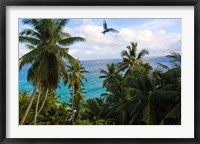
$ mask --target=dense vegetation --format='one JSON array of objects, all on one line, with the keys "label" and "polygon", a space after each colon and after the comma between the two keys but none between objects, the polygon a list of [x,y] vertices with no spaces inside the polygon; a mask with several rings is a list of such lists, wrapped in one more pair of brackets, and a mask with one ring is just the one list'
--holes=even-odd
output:
[{"label": "dense vegetation", "polygon": [[[66,24],[67,20],[63,19],[27,19],[23,22],[30,25],[33,29],[27,29],[20,33],[19,38],[20,42],[26,42],[31,51],[20,58],[20,69],[26,64],[32,64],[28,72],[27,80],[33,84],[34,88],[32,95],[26,91],[19,93],[19,118],[20,124],[24,124],[29,125],[33,124],[44,125],[66,125],[70,124],[81,125],[137,125],[148,125],[171,124],[176,125],[181,124],[181,54],[173,52],[166,56],[171,59],[172,68],[160,63],[155,70],[150,64],[143,61],[142,57],[150,53],[145,49],[137,54],[137,43],[131,42],[127,49],[121,52],[122,60],[119,64],[107,64],[107,70],[100,70],[101,74],[99,78],[103,79],[104,81],[102,86],[106,88],[106,92],[97,98],[89,99],[84,98],[85,95],[83,81],[88,79],[84,75],[87,71],[80,62],[68,54],[68,46],[78,41],[83,41],[86,39],[79,37],[72,37],[70,34],[62,32],[62,27]],[[69,103],[60,100],[61,97],[57,95],[55,91],[58,85],[61,80],[63,80],[67,88],[71,90],[69,96],[71,99]]]}]

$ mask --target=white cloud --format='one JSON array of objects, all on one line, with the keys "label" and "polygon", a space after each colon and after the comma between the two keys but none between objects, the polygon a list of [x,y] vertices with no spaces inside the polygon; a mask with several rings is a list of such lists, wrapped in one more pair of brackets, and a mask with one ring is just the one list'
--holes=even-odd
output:
[{"label": "white cloud", "polygon": [[113,41],[112,37],[109,35],[103,35],[101,32],[103,31],[102,26],[90,25],[83,25],[85,26],[78,27],[76,31],[80,32],[85,39],[86,37],[86,39],[88,43],[99,44],[111,44]]},{"label": "white cloud", "polygon": [[142,48],[146,48],[151,50],[152,49],[157,49],[161,50],[166,49],[170,49],[171,42],[172,43],[173,43],[181,39],[181,37],[179,34],[171,33],[167,33],[166,31],[162,30],[158,31],[154,31],[143,29],[134,29],[122,28],[119,35],[124,41],[129,42],[134,41],[132,42],[137,42]]},{"label": "white cloud", "polygon": [[[69,53],[73,55],[75,57],[77,57],[81,59],[99,59],[120,58],[120,54],[122,50],[126,48],[126,46],[130,44],[129,43],[133,41],[138,43],[138,51],[139,51],[144,48],[148,49],[150,53],[150,56],[163,56],[169,54],[169,52],[174,51],[180,51],[180,46],[181,48],[180,42],[177,41],[181,39],[181,35],[179,34],[174,33],[170,33],[162,29],[155,30],[145,29],[144,26],[149,27],[151,26],[149,25],[157,22],[155,20],[147,25],[148,24],[141,25],[141,28],[129,27],[130,28],[125,27],[118,29],[121,33],[108,33],[104,36],[101,32],[102,30],[102,26],[98,26],[93,24],[82,25],[73,29],[69,30],[71,29],[65,30],[69,32],[74,36],[78,35],[83,37],[86,38],[86,42],[75,44],[71,46],[70,47]],[[163,27],[163,23],[161,24],[157,24],[158,27],[162,25]],[[168,22],[168,25],[173,23]]]},{"label": "white cloud", "polygon": [[[117,28],[121,33],[107,33],[104,35],[101,33],[103,30],[102,26],[97,24],[99,22],[103,23],[99,19],[94,22],[93,20],[86,20],[82,19],[78,21],[81,22],[81,25],[72,28],[66,27],[62,30],[65,32],[69,32],[72,36],[80,36],[85,38],[87,41],[76,43],[70,46],[69,53],[76,58],[79,58],[80,60],[95,59],[105,59],[120,58],[121,51],[124,50],[129,43],[133,41],[138,43],[138,51],[144,48],[149,50],[151,56],[163,56],[168,54],[173,51],[180,52],[181,48],[181,43],[178,41],[182,39],[180,34],[168,32],[164,27],[169,27],[176,23],[176,21],[167,19],[159,20],[153,20],[149,22],[139,26]],[[27,49],[23,48],[20,51],[20,56],[27,52]]]},{"label": "white cloud", "polygon": [[91,25],[102,25],[102,19],[88,19],[82,18],[84,19],[70,19],[72,20],[77,24]]}]

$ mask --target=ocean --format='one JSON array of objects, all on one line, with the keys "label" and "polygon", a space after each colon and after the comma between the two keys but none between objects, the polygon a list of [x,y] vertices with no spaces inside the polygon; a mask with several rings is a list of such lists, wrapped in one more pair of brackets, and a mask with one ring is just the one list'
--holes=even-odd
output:
[{"label": "ocean", "polygon": [[[102,87],[103,79],[99,79],[100,73],[100,69],[102,69],[106,70],[106,65],[109,64],[114,63],[114,64],[118,63],[122,61],[121,59],[108,59],[104,60],[87,60],[81,61],[81,62],[86,70],[90,72],[85,74],[87,81],[84,81],[84,90],[86,93],[84,94],[86,99],[97,97],[99,97],[102,93],[106,92],[105,88]],[[30,67],[30,65],[27,65],[23,67],[19,73],[19,91],[22,92],[26,90],[30,92],[30,94],[33,90],[33,87],[30,82],[27,81],[27,72]],[[157,63],[161,63],[166,65],[170,67],[172,67],[170,64],[170,59],[166,57],[146,57],[142,59],[149,64],[154,68],[155,68],[157,67]],[[70,96],[70,91],[68,88],[68,86],[64,86],[64,84],[62,80],[59,85],[61,87],[56,90],[57,94],[61,96],[61,101],[64,101],[69,102]]]}]

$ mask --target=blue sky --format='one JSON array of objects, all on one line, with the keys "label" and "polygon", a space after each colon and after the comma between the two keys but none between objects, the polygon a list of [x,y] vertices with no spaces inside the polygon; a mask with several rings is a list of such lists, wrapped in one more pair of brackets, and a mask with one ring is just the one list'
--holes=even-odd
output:
[{"label": "blue sky", "polygon": [[[145,48],[149,50],[150,54],[149,56],[164,56],[168,54],[173,51],[177,52],[181,52],[181,19],[146,19],[142,18],[140,19],[106,19],[107,26],[117,29],[120,33],[107,33],[104,36],[101,32],[103,31],[103,19],[70,19],[68,23],[63,28],[63,32],[67,32],[74,36],[80,36],[85,38],[87,40],[84,42],[79,42],[69,46],[69,53],[76,58],[78,58],[81,60],[106,59],[121,58],[120,54],[122,50],[126,49],[130,42],[138,42],[138,52]],[[26,44],[19,44],[19,57],[30,51],[26,48]],[[19,32],[26,28],[29,28],[29,26],[23,24],[21,18],[19,21]]]}]

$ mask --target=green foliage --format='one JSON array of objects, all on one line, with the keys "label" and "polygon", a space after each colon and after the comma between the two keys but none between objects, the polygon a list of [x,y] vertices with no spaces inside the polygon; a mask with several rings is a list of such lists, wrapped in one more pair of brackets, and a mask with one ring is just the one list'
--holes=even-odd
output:
[{"label": "green foliage", "polygon": [[20,69],[26,64],[32,64],[31,68],[28,71],[28,75],[27,79],[35,85],[39,80],[41,86],[47,89],[54,90],[58,87],[58,83],[65,74],[65,59],[71,63],[76,60],[68,54],[68,49],[61,46],[68,46],[76,42],[85,41],[85,39],[80,37],[72,37],[67,33],[63,33],[62,30],[68,20],[66,19],[24,19],[24,24],[28,24],[31,28],[30,29],[26,29],[20,32],[19,41],[23,43],[28,43],[28,48],[32,50],[28,53],[20,58]]},{"label": "green foliage", "polygon": [[143,63],[144,62],[140,59],[144,56],[149,54],[148,50],[144,49],[137,55],[137,43],[131,42],[129,46],[125,47],[129,50],[123,50],[121,53],[121,57],[122,55],[123,60],[120,64],[119,62],[119,69],[122,71],[126,71],[125,75],[126,75],[132,70],[136,67]]},{"label": "green foliage", "polygon": [[95,119],[95,123],[94,121],[90,121],[89,119],[83,120],[79,119],[76,121],[76,125],[109,125],[109,121],[104,119]]},{"label": "green foliage", "polygon": [[68,83],[68,87],[69,89],[72,88],[71,97],[72,106],[71,104],[72,118],[72,124],[74,124],[74,122],[77,118],[81,117],[80,115],[82,102],[84,101],[84,89],[82,88],[83,84],[82,80],[86,80],[87,82],[86,76],[85,78],[84,73],[89,72],[85,70],[85,69],[82,65],[79,60],[77,60],[73,62],[74,63],[70,65],[72,66],[67,66],[67,72],[64,78],[64,84],[67,85]]},{"label": "green foliage", "polygon": [[[40,108],[45,101],[44,106],[37,118],[37,125],[69,125],[73,124],[80,125],[143,125],[174,125],[181,124],[181,54],[173,52],[169,55],[166,56],[171,59],[172,68],[159,63],[157,69],[153,69],[151,65],[141,60],[144,56],[149,54],[148,50],[144,49],[137,53],[137,43],[131,42],[127,49],[121,52],[122,62],[115,64],[107,64],[107,70],[100,69],[101,74],[99,78],[104,79],[102,87],[106,88],[106,93],[104,93],[98,98],[89,99],[85,100],[85,95],[83,81],[87,79],[84,74],[88,71],[82,66],[79,60],[74,59],[71,55],[68,54],[68,48],[64,47],[79,41],[85,41],[85,39],[80,37],[72,37],[70,34],[61,32],[62,28],[68,20],[64,19],[25,19],[23,23],[28,24],[33,28],[29,29],[26,29],[20,33],[19,41],[28,44],[27,47],[32,51],[20,58],[20,69],[27,64],[31,64],[31,67],[28,71],[27,79],[35,86],[39,83],[35,97],[34,98],[32,106],[28,113],[26,120],[24,124],[30,125],[34,124],[33,120],[37,103]],[[61,79],[71,92],[68,97],[72,97],[70,103],[62,102],[60,98],[55,91]],[[28,105],[30,100],[30,94],[26,91],[19,94],[19,119],[22,119],[23,113]],[[45,92],[48,88],[49,92],[45,98]],[[36,100],[40,97],[40,101]],[[39,96],[39,92],[42,94]]]},{"label": "green foliage", "polygon": [[[19,42],[28,44],[27,46],[31,51],[20,58],[20,71],[23,66],[27,64],[32,64],[28,71],[27,80],[33,84],[34,88],[34,92],[41,89],[46,89],[46,97],[49,91],[51,92],[55,90],[58,86],[59,82],[66,76],[66,61],[72,65],[76,61],[68,52],[68,48],[64,47],[79,41],[85,41],[85,39],[81,37],[74,37],[70,36],[70,34],[62,32],[62,28],[64,27],[68,20],[66,19],[24,19],[23,22],[31,27],[30,29],[26,29],[19,33]],[[31,97],[30,102],[27,106],[24,115],[20,124],[23,124],[26,118],[27,112],[29,112],[32,105],[33,100],[35,96],[35,92]],[[37,106],[36,106],[34,119],[36,119],[38,114],[41,110],[37,111]],[[46,98],[42,100],[44,104],[46,102]],[[37,105],[40,99],[39,98],[35,105]],[[43,108],[43,103],[41,108]]]},{"label": "green foliage", "polygon": [[90,119],[83,120],[79,119],[76,121],[76,125],[93,125],[93,123],[88,120]]},{"label": "green foliage", "polygon": [[[172,52],[168,57],[172,60],[173,67],[171,69],[164,65],[158,64],[162,69],[160,70],[154,70],[149,64],[145,63],[141,60],[142,56],[149,53],[144,50],[136,56],[136,51],[137,43],[131,43],[131,46],[128,46],[128,51],[122,51],[123,62],[116,65],[112,64],[112,67],[108,65],[107,67],[107,71],[103,70],[99,71],[103,74],[100,78],[105,78],[104,83],[107,83],[102,86],[107,87],[107,93],[101,95],[106,98],[107,113],[104,117],[112,120],[117,124],[129,124],[138,125],[145,124],[149,125],[168,124],[180,124],[180,119],[181,117],[180,112],[181,90],[181,70],[180,63],[181,58],[180,54]],[[112,71],[119,68],[122,72],[125,67],[122,66],[126,66],[127,71],[122,73],[119,71]],[[118,77],[115,75],[121,75],[124,74],[120,79],[118,82]],[[164,68],[164,71],[161,70]],[[110,69],[114,69],[111,71]]]},{"label": "green foliage", "polygon": [[[61,97],[56,95],[55,93],[50,93],[52,94],[49,94],[46,102],[43,109],[42,110],[38,117],[37,122],[38,125],[55,125],[66,124],[70,124],[69,119],[71,112],[70,114],[69,108],[69,104],[65,102],[61,102],[60,99]],[[24,109],[28,104],[30,97],[30,96],[26,91],[24,92],[19,94],[19,107],[20,105],[19,111],[19,115],[21,119]],[[24,124],[31,125],[33,124],[33,120],[35,107],[35,104],[33,104],[33,105]],[[33,103],[36,103],[38,94],[37,95],[35,98]],[[40,97],[44,99],[44,95],[40,95],[42,96]],[[41,105],[42,101],[41,101],[39,105]]]},{"label": "green foliage", "polygon": [[98,125],[108,125],[109,123],[109,121],[104,119],[100,119],[96,120],[95,124]]}]

